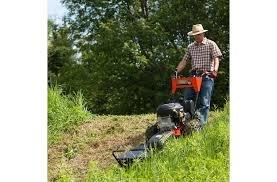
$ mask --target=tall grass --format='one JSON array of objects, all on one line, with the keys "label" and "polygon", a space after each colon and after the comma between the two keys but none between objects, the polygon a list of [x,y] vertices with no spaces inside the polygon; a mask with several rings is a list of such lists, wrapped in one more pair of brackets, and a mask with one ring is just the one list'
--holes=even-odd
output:
[{"label": "tall grass", "polygon": [[53,86],[48,88],[48,139],[50,144],[57,141],[62,134],[71,130],[79,124],[87,120],[91,117],[91,115],[87,110],[85,106],[84,99],[81,93],[82,92],[79,92],[73,95],[65,95],[62,93],[62,89],[56,86]]},{"label": "tall grass", "polygon": [[98,169],[95,163],[91,163],[89,170],[86,177],[86,181],[163,181],[186,181],[190,182],[205,181],[210,181],[220,182],[229,181],[229,105],[227,103],[223,111],[214,112],[214,116],[207,126],[200,132],[194,133],[189,137],[178,139],[173,139],[168,141],[167,145],[163,151],[157,153],[143,162],[137,162],[129,170],[122,169],[116,166],[107,171],[102,171]]}]

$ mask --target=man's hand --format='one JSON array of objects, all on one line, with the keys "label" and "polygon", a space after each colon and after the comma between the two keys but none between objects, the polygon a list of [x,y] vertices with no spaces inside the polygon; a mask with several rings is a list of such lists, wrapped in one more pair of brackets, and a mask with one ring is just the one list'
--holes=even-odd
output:
[{"label": "man's hand", "polygon": [[214,80],[217,76],[217,71],[213,70],[215,71],[210,72],[210,77],[214,78]]},{"label": "man's hand", "polygon": [[172,76],[175,77],[179,76],[178,75],[178,73],[177,68],[176,68]]}]

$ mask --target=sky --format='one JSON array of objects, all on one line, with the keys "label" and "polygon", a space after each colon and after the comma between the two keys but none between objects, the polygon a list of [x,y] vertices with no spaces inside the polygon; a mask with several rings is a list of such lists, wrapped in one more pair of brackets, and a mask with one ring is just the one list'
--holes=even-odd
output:
[{"label": "sky", "polygon": [[61,22],[62,17],[64,16],[67,10],[66,9],[61,3],[60,0],[48,0],[48,18],[53,18],[57,20],[59,22]]}]

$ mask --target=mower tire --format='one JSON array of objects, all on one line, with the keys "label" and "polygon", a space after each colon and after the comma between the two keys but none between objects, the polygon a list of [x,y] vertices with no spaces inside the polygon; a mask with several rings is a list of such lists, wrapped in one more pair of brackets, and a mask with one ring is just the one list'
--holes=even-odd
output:
[{"label": "mower tire", "polygon": [[146,141],[149,141],[150,138],[159,132],[157,124],[156,124],[149,126],[146,130],[145,135]]},{"label": "mower tire", "polygon": [[185,123],[185,127],[184,131],[185,129],[185,134],[190,134],[194,131],[198,131],[201,130],[202,127],[201,126],[200,120],[198,119],[193,119]]}]

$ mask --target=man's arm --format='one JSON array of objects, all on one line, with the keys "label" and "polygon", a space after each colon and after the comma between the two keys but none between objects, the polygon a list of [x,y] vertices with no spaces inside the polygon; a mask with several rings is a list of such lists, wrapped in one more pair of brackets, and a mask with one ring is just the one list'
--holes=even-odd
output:
[{"label": "man's arm", "polygon": [[183,58],[179,63],[176,69],[177,69],[177,73],[179,73],[184,69],[186,65],[186,60],[184,56]]},{"label": "man's arm", "polygon": [[214,71],[218,72],[219,64],[219,58],[217,57],[215,58],[214,58],[213,62],[214,60]]},{"label": "man's arm", "polygon": [[212,41],[211,53],[213,60],[214,66],[214,70],[210,70],[212,71],[216,71],[216,72],[218,71],[220,59],[222,58],[222,54],[216,43]]},{"label": "man's arm", "polygon": [[211,71],[210,76],[215,79],[217,76],[217,74],[219,66],[219,58],[217,57],[216,56],[213,60],[214,65],[214,69]]}]

